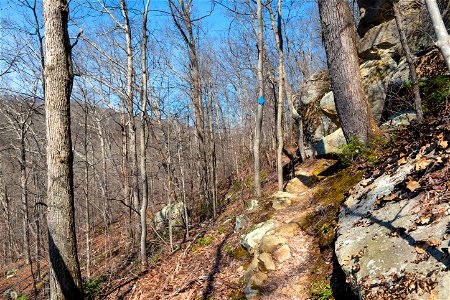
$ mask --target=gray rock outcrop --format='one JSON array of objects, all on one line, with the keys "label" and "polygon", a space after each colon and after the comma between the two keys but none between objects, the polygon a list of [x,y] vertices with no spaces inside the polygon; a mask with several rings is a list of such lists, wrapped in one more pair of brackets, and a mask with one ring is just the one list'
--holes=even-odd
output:
[{"label": "gray rock outcrop", "polygon": [[342,148],[346,143],[346,141],[342,128],[339,128],[339,129],[321,139],[315,146],[316,151],[317,155],[322,156],[332,154],[338,154],[342,152]]},{"label": "gray rock outcrop", "polygon": [[[368,179],[361,182],[355,187],[345,202],[345,207],[339,215],[339,224],[335,249],[339,263],[346,274],[349,281],[363,299],[380,299],[384,296],[404,295],[402,299],[450,299],[450,280],[448,268],[450,262],[448,254],[448,242],[446,233],[450,218],[446,212],[441,219],[432,220],[420,209],[424,194],[420,194],[411,199],[398,200],[392,201],[395,197],[393,193],[398,185],[406,180],[417,167],[417,160],[413,160],[401,166],[391,174],[385,174],[375,179]],[[443,203],[433,208],[434,211],[446,211],[450,212],[447,203]],[[387,203],[383,206],[378,205],[383,198]]]},{"label": "gray rock outcrop", "polygon": [[183,202],[178,202],[170,205],[168,204],[155,214],[154,219],[155,226],[158,231],[162,229],[169,224],[169,218],[172,226],[182,226],[184,223],[184,206]]}]

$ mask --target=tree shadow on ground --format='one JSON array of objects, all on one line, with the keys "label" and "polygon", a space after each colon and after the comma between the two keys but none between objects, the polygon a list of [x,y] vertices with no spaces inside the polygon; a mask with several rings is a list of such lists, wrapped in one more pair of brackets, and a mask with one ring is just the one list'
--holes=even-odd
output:
[{"label": "tree shadow on ground", "polygon": [[[360,299],[352,290],[351,286],[346,281],[346,276],[337,259],[336,255],[334,255],[333,264],[333,272],[331,280],[331,284],[333,291],[333,297],[338,300],[347,300]],[[372,215],[368,216],[355,212],[349,212],[348,214],[359,216],[386,228],[392,232],[398,233],[398,236],[407,242],[410,246],[415,247],[419,242],[406,232],[405,228],[393,226],[392,223],[396,218],[391,221],[383,221]],[[425,251],[438,262],[443,264],[448,269],[450,266],[450,256],[448,252],[448,246],[439,249],[434,247],[426,247]],[[447,226],[447,231],[450,231],[450,222]]]},{"label": "tree shadow on ground", "polygon": [[220,269],[220,265],[222,260],[223,254],[223,248],[225,244],[225,243],[229,238],[231,235],[231,233],[228,233],[217,247],[215,261],[213,266],[209,274],[208,275],[207,282],[207,286],[204,292],[203,293],[202,299],[205,300],[209,298],[213,293],[214,289],[214,284],[215,278]]},{"label": "tree shadow on ground", "polygon": [[[398,233],[398,236],[407,242],[410,246],[414,247],[417,246],[420,241],[418,241],[409,234],[405,228],[392,225],[392,223],[396,218],[391,221],[383,221],[372,215],[368,216],[360,213],[354,212],[349,212],[349,214],[359,216],[367,219],[374,223],[375,223],[386,228],[392,232]],[[450,256],[448,252],[448,247],[441,247],[439,250],[438,247],[426,247],[425,251],[438,262],[443,264],[448,269],[450,266]],[[450,223],[447,226],[449,229]]]}]

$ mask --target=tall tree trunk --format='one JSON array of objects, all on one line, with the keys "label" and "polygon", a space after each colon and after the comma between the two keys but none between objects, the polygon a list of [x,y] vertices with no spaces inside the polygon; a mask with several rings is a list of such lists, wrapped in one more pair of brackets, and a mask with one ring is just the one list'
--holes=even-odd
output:
[{"label": "tall tree trunk", "polygon": [[260,151],[261,135],[263,116],[264,94],[263,60],[264,45],[263,34],[262,5],[261,0],[257,0],[257,13],[258,29],[257,33],[258,43],[258,67],[257,71],[258,75],[258,97],[259,95],[255,131],[255,136],[253,148],[254,160],[254,174],[255,196],[260,199],[261,195],[260,168]]},{"label": "tall tree trunk", "polygon": [[147,164],[146,130],[147,108],[147,44],[148,40],[147,29],[147,18],[148,14],[149,0],[147,0],[143,14],[142,27],[141,57],[142,71],[141,96],[141,110],[142,108],[140,124],[140,156],[141,154],[140,166],[142,186],[142,198],[140,212],[141,235],[140,240],[140,250],[141,262],[144,269],[147,268],[146,237],[147,239],[147,219],[146,221],[148,205],[148,181],[146,164]]},{"label": "tall tree trunk", "polygon": [[23,236],[24,250],[25,264],[31,264],[30,245],[29,223],[28,202],[28,198],[26,166],[25,134],[24,129],[25,124],[21,124],[20,135],[20,150],[19,159],[20,171],[21,177],[20,175],[21,197],[22,204],[23,222],[23,229],[24,233]]},{"label": "tall tree trunk", "polygon": [[2,168],[2,164],[0,164],[0,199],[2,203],[3,209],[5,212],[5,222],[7,234],[6,245],[5,244],[7,256],[7,262],[11,262],[13,259],[13,250],[14,246],[13,241],[13,233],[11,219],[11,213],[10,204],[8,196],[7,187],[3,179],[3,175],[1,172]]},{"label": "tall tree trunk", "polygon": [[402,47],[405,53],[406,58],[409,69],[410,77],[413,86],[413,90],[415,99],[415,105],[417,116],[417,121],[422,124],[423,118],[422,102],[421,100],[420,91],[416,69],[410,49],[408,43],[404,29],[403,25],[402,16],[397,4],[395,0],[393,0],[392,3],[395,18],[397,27],[399,34]]},{"label": "tall tree trunk", "polygon": [[27,174],[26,162],[25,136],[25,128],[26,124],[22,122],[20,130],[20,159],[19,159],[21,178],[20,177],[21,187],[21,194],[22,206],[23,218],[24,242],[25,262],[29,265],[32,278],[33,294],[37,296],[36,281],[33,268],[33,263],[31,257],[30,234],[30,226],[28,204]]},{"label": "tall tree trunk", "polygon": [[47,210],[48,235],[50,263],[50,299],[83,299],[83,289],[77,253],[77,244],[75,230],[73,176],[73,157],[70,124],[70,101],[73,79],[73,71],[71,55],[71,48],[67,25],[69,13],[69,8],[66,0],[44,0],[45,56],[45,103],[47,138],[47,165],[48,169]]},{"label": "tall tree trunk", "polygon": [[197,50],[196,38],[194,35],[194,22],[191,18],[192,8],[191,1],[178,0],[178,5],[172,0],[168,0],[169,7],[171,11],[172,18],[184,41],[188,48],[189,70],[189,83],[191,90],[190,98],[193,107],[194,115],[195,136],[198,148],[198,159],[197,159],[200,190],[200,194],[207,207],[211,205],[210,193],[208,192],[209,182],[208,178],[209,168],[207,153],[207,145],[205,131],[205,115],[202,98],[202,86],[201,73]]},{"label": "tall tree trunk", "polygon": [[120,122],[121,132],[121,173],[123,180],[122,184],[122,188],[125,206],[127,207],[127,212],[128,214],[126,222],[127,222],[127,232],[129,240],[133,241],[133,224],[132,219],[133,215],[130,191],[129,174],[129,170],[128,163],[129,159],[128,150],[128,136],[126,128],[125,113],[125,109],[123,105],[123,111],[121,114]]},{"label": "tall tree trunk", "polygon": [[275,25],[275,20],[272,8],[270,3],[266,4],[269,11],[273,31],[277,47],[278,54],[279,58],[278,73],[278,97],[276,122],[277,132],[277,140],[278,144],[277,151],[277,166],[278,188],[279,191],[283,191],[283,166],[282,162],[283,144],[283,134],[282,119],[284,107],[284,88],[287,84],[284,69],[283,37],[282,34],[282,0],[278,0],[277,7],[277,25]]},{"label": "tall tree trunk", "polygon": [[127,6],[125,0],[120,0],[122,13],[124,20],[124,27],[126,43],[127,67],[126,75],[127,81],[126,106],[128,117],[129,151],[131,183],[131,190],[132,204],[136,213],[135,221],[134,225],[136,228],[134,243],[135,245],[139,239],[140,226],[139,209],[139,196],[138,177],[136,132],[136,127],[134,115],[133,90],[133,75],[134,71],[133,62],[132,35]]},{"label": "tall tree trunk", "polygon": [[450,71],[450,36],[448,33],[444,23],[438,6],[436,0],[425,0],[428,11],[430,15],[437,38],[438,39],[436,43],[437,46],[440,50],[443,55],[446,64],[449,71]]},{"label": "tall tree trunk", "polygon": [[89,172],[88,149],[88,105],[86,101],[85,105],[84,118],[84,149],[85,179],[84,195],[85,197],[85,210],[86,208],[85,217],[85,222],[86,229],[85,227],[86,251],[86,274],[88,279],[90,279],[91,275],[90,269],[91,265],[91,259],[90,255],[91,249],[90,233],[91,229],[90,223],[89,194]]},{"label": "tall tree trunk", "polygon": [[359,61],[356,46],[356,33],[353,17],[351,13],[348,1],[344,0],[318,0],[322,29],[323,39],[327,55],[327,59],[337,112],[347,141],[353,137],[357,138],[360,142],[367,143],[377,132],[377,128],[370,111],[367,99],[364,93],[359,66]]},{"label": "tall tree trunk", "polygon": [[35,196],[34,198],[36,226],[36,249],[35,253],[36,273],[36,277],[39,281],[41,278],[41,266],[40,262],[42,258],[41,239],[41,234],[42,230],[41,227],[41,223],[42,213],[40,205],[37,204],[42,201],[41,200],[41,192],[40,190],[38,176],[36,172],[33,177],[33,181],[35,189]]},{"label": "tall tree trunk", "polygon": [[181,180],[182,186],[182,192],[184,216],[184,220],[186,233],[185,238],[187,239],[189,236],[189,224],[188,211],[186,195],[185,180],[185,176],[182,158],[181,159],[181,154],[183,151],[182,141],[181,136],[181,125],[179,125],[178,135],[178,139],[179,147],[177,147],[178,161],[180,169]]},{"label": "tall tree trunk", "polygon": [[208,192],[209,192],[212,205],[213,218],[216,218],[217,212],[217,186],[216,182],[217,177],[216,168],[216,161],[215,136],[213,122],[213,97],[214,99],[213,90],[213,86],[210,81],[209,87],[209,91],[207,107],[208,127],[208,141],[209,149],[208,153],[209,167],[208,166],[209,174],[209,180],[208,178],[209,185]]},{"label": "tall tree trunk", "polygon": [[105,138],[105,134],[101,124],[101,120],[97,120],[97,130],[100,141],[101,155],[102,174],[101,177],[101,187],[102,197],[104,200],[104,209],[103,216],[105,223],[105,231],[107,231],[111,223],[111,210],[108,197],[108,183],[107,164],[106,143]]},{"label": "tall tree trunk", "polygon": [[[167,128],[167,161],[166,159],[167,167],[167,171],[168,177],[167,188],[168,208],[167,213],[168,225],[169,237],[169,241],[170,251],[172,252],[174,248],[173,245],[173,236],[172,211],[172,174],[171,170],[172,168],[171,163],[170,142],[170,118],[168,117],[169,120]],[[176,205],[176,203],[173,204]]]}]

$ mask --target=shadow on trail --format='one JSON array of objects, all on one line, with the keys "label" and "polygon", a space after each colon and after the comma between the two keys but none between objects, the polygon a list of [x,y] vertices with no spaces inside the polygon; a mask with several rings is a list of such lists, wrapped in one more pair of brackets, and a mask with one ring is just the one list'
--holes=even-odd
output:
[{"label": "shadow on trail", "polygon": [[220,269],[220,265],[222,260],[223,254],[223,247],[228,239],[231,235],[231,233],[228,233],[217,247],[216,255],[214,265],[208,275],[207,282],[207,286],[204,292],[203,293],[202,299],[205,300],[209,298],[212,294],[214,290],[214,284],[215,278]]}]

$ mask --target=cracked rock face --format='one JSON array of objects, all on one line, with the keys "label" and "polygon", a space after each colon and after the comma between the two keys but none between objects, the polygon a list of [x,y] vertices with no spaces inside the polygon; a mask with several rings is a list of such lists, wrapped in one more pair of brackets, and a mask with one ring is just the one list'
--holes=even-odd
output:
[{"label": "cracked rock face", "polygon": [[[386,174],[360,182],[353,190],[345,203],[345,207],[339,215],[338,237],[336,243],[336,253],[339,263],[346,274],[350,282],[362,299],[382,299],[380,295],[388,295],[395,299],[450,299],[450,274],[448,270],[450,263],[450,259],[448,255],[448,226],[450,219],[449,214],[442,214],[440,218],[427,217],[421,213],[420,207],[426,196],[423,192],[410,199],[390,201],[398,186],[408,178],[417,166],[417,161],[413,160],[401,166],[390,175]],[[433,207],[433,212],[448,211],[448,203],[444,202]],[[384,205],[380,205],[380,199],[387,199]]]},{"label": "cracked rock face", "polygon": [[[359,56],[364,59],[379,59],[377,52],[380,50],[388,50],[395,56],[402,56],[402,51],[397,26],[394,17],[391,1],[387,0],[358,0],[358,5],[360,9],[360,18],[358,24],[358,33],[361,38],[358,47]],[[404,30],[413,55],[428,50],[433,47],[435,39],[435,34],[425,6],[423,2],[406,0],[400,0],[398,4],[403,17]],[[450,28],[450,3],[446,0],[439,0],[438,3],[443,13],[443,19],[448,28]]]},{"label": "cracked rock face", "polygon": [[360,18],[358,26],[358,33],[362,36],[371,28],[380,24],[386,21],[394,18],[392,11],[392,6],[389,0],[358,0],[358,6],[360,9]]}]

